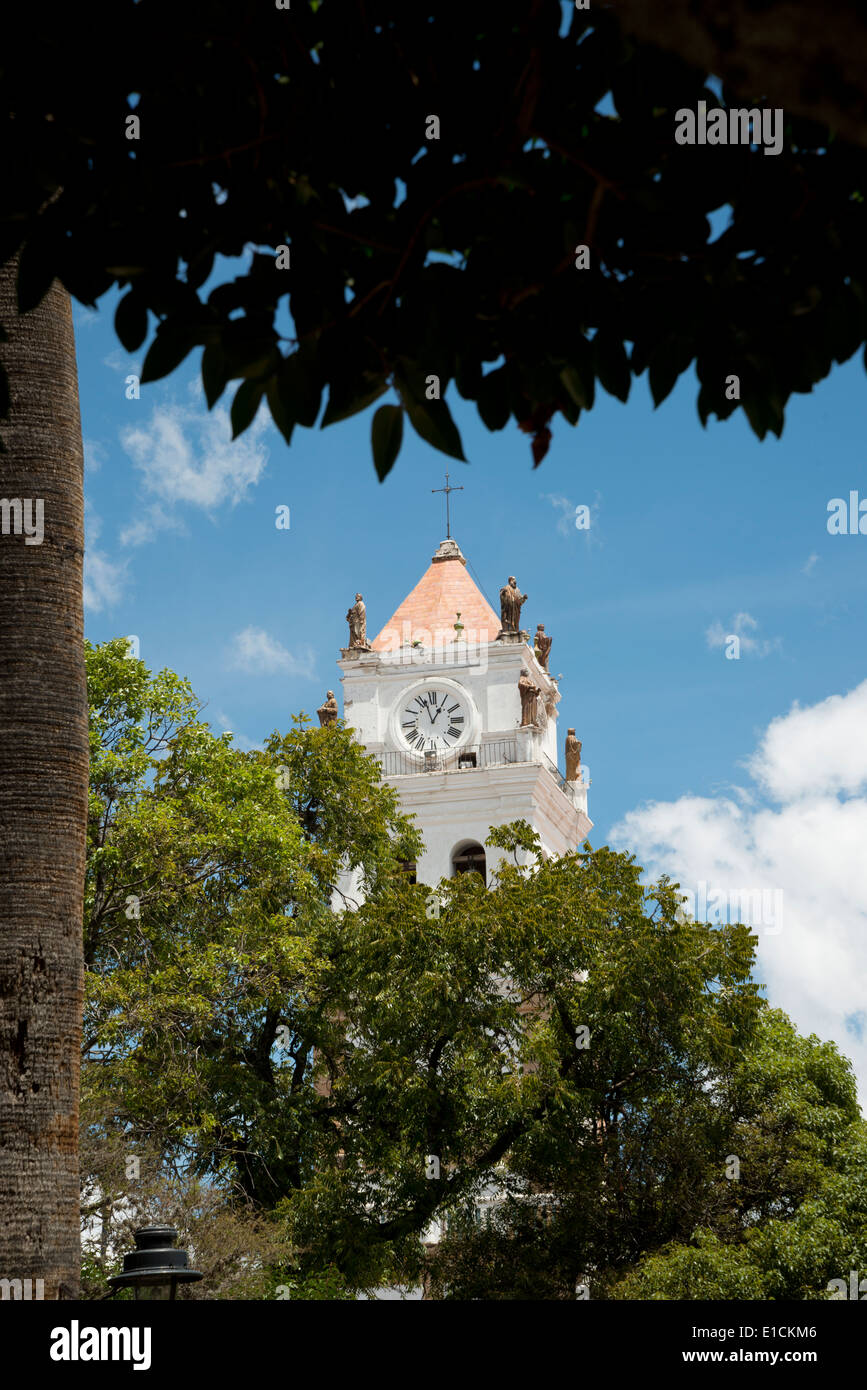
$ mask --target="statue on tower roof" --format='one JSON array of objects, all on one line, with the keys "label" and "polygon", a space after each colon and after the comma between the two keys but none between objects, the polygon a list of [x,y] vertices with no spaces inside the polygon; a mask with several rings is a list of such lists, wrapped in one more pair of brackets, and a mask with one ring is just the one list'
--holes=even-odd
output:
[{"label": "statue on tower roof", "polygon": [[538,724],[538,698],[541,691],[530,678],[528,668],[522,666],[518,686],[521,702],[521,727]]},{"label": "statue on tower roof", "polygon": [[328,690],[326,700],[317,710],[320,726],[324,727],[336,723],[339,713],[337,701],[333,690]]},{"label": "statue on tower roof", "polygon": [[366,610],[361,593],[355,593],[355,603],[347,612],[346,619],[349,624],[349,649],[358,648],[369,649],[366,637]]},{"label": "statue on tower roof", "polygon": [[500,590],[501,619],[502,626],[500,636],[521,636],[520,622],[521,616],[521,608],[528,598],[526,594],[521,595],[514,576],[509,576],[507,585]]},{"label": "statue on tower roof", "polygon": [[534,641],[534,651],[538,662],[542,669],[548,672],[548,660],[553,641],[553,638],[545,635],[545,631],[544,624],[538,623]]},{"label": "statue on tower roof", "polygon": [[582,742],[575,737],[575,728],[568,728],[565,744],[566,776],[566,782],[581,781],[581,756]]}]

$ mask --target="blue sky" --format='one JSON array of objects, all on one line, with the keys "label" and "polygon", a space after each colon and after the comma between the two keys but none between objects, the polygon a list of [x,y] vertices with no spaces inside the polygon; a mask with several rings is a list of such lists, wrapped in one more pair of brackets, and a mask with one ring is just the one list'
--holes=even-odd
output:
[{"label": "blue sky", "polygon": [[[329,686],[339,690],[338,649],[346,641],[344,616],[358,588],[365,594],[370,634],[378,631],[422,574],[444,533],[444,468],[464,490],[452,498],[452,530],[495,609],[497,590],[513,572],[530,599],[523,613],[528,628],[543,620],[554,641],[550,669],[562,675],[561,733],[575,725],[591,778],[592,841],[635,851],[651,873],[668,872],[697,895],[703,882],[734,892],[760,886],[786,900],[785,929],[774,920],[760,936],[758,975],[801,1027],[838,1040],[867,1082],[867,897],[858,878],[867,835],[866,537],[828,535],[828,501],[866,488],[864,367],[859,355],[788,407],[784,437],[757,442],[741,415],[700,428],[691,375],[654,411],[645,375],[625,406],[602,393],[576,429],[557,419],[550,454],[534,472],[528,438],[513,425],[491,435],[453,388],[449,398],[470,464],[447,461],[407,429],[399,462],[382,486],[373,471],[369,438],[371,412],[325,430],[296,430],[289,450],[263,410],[249,433],[231,444],[226,401],[208,416],[198,383],[198,356],[167,380],[143,387],[139,401],[125,399],[125,375],[139,366],[116,343],[111,293],[95,312],[75,306],[88,512],[86,633],[93,642],[135,633],[146,664],[188,675],[215,729],[231,729],[241,747],[253,746],[303,708],[312,716]],[[741,634],[740,659],[726,659],[724,637]],[[588,532],[573,525],[579,503],[592,509]],[[275,528],[275,508],[290,507],[290,529]]]},{"label": "blue sky", "polygon": [[[297,430],[290,450],[261,411],[254,435],[231,443],[223,412],[209,417],[197,387],[197,358],[166,381],[143,387],[140,401],[124,399],[124,379],[135,365],[113,338],[111,295],[96,314],[76,307],[83,430],[87,444],[88,552],[102,562],[86,625],[91,641],[135,632],[147,664],[188,674],[215,724],[222,718],[241,739],[254,744],[300,709],[312,712],[340,675],[334,664],[345,638],[344,615],[358,587],[365,595],[371,633],[379,629],[422,574],[445,529],[442,487],[445,467],[465,490],[452,496],[453,531],[491,601],[510,572],[529,595],[524,621],[544,621],[554,640],[551,669],[562,674],[562,725],[575,724],[593,781],[592,812],[600,841],[623,813],[645,799],[718,790],[755,746],[757,731],[796,700],[808,704],[856,685],[867,673],[862,640],[867,606],[866,538],[827,534],[827,501],[867,482],[862,462],[864,368],[856,357],[809,395],[792,399],[782,440],[757,443],[740,415],[702,430],[695,411],[695,381],[687,377],[656,412],[643,377],[625,406],[600,392],[597,405],[574,429],[558,418],[550,454],[533,472],[528,439],[513,426],[493,435],[483,428],[472,404],[450,396],[470,466],[446,460],[408,430],[395,472],[380,486],[370,459],[371,412],[325,430]],[[271,661],[237,664],[236,636],[252,628],[280,644]],[[710,643],[715,625],[757,644],[734,661]],[[572,521],[579,502],[591,506],[591,528],[579,532]],[[275,528],[275,507],[290,506],[290,530]]]}]

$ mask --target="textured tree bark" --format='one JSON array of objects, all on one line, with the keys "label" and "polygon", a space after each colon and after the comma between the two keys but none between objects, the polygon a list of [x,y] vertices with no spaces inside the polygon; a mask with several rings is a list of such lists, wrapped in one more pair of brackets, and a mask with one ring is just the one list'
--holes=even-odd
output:
[{"label": "textured tree bark", "polygon": [[0,455],[0,498],[44,503],[44,540],[30,544],[15,529],[15,508],[0,511],[0,1279],[44,1280],[44,1298],[76,1297],[79,1283],[79,1200],[77,1148],[81,1014],[83,993],[82,928],[88,769],[87,704],[83,643],[83,457],[72,315],[69,296],[57,280],[34,311],[17,316],[15,258],[0,269],[0,322],[8,338],[0,347],[10,386],[10,415],[0,431],[6,452]]},{"label": "textured tree bark", "polygon": [[867,89],[863,77],[867,63],[867,8],[857,0],[839,0],[831,6],[811,0],[608,0],[623,29],[644,41],[674,52],[704,72],[720,75],[751,105],[761,96],[790,113],[827,124],[846,140],[867,145]]}]

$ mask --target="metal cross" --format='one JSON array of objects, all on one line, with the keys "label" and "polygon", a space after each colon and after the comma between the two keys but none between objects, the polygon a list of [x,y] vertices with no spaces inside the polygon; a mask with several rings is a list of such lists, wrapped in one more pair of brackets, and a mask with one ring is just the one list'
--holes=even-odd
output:
[{"label": "metal cross", "polygon": [[450,520],[449,495],[451,491],[464,490],[463,486],[454,487],[449,485],[449,479],[450,475],[446,471],[446,486],[442,489],[432,489],[432,493],[442,492],[446,493],[447,524],[447,538],[450,538]]}]

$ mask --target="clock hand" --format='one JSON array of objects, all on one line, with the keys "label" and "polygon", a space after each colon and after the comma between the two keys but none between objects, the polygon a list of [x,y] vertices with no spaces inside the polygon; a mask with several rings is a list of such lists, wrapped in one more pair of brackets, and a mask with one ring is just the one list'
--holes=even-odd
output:
[{"label": "clock hand", "polygon": [[431,717],[431,723],[433,724],[438,715],[442,710],[445,704],[446,698],[448,698],[447,694],[443,696],[441,704],[437,707],[435,715]]}]

